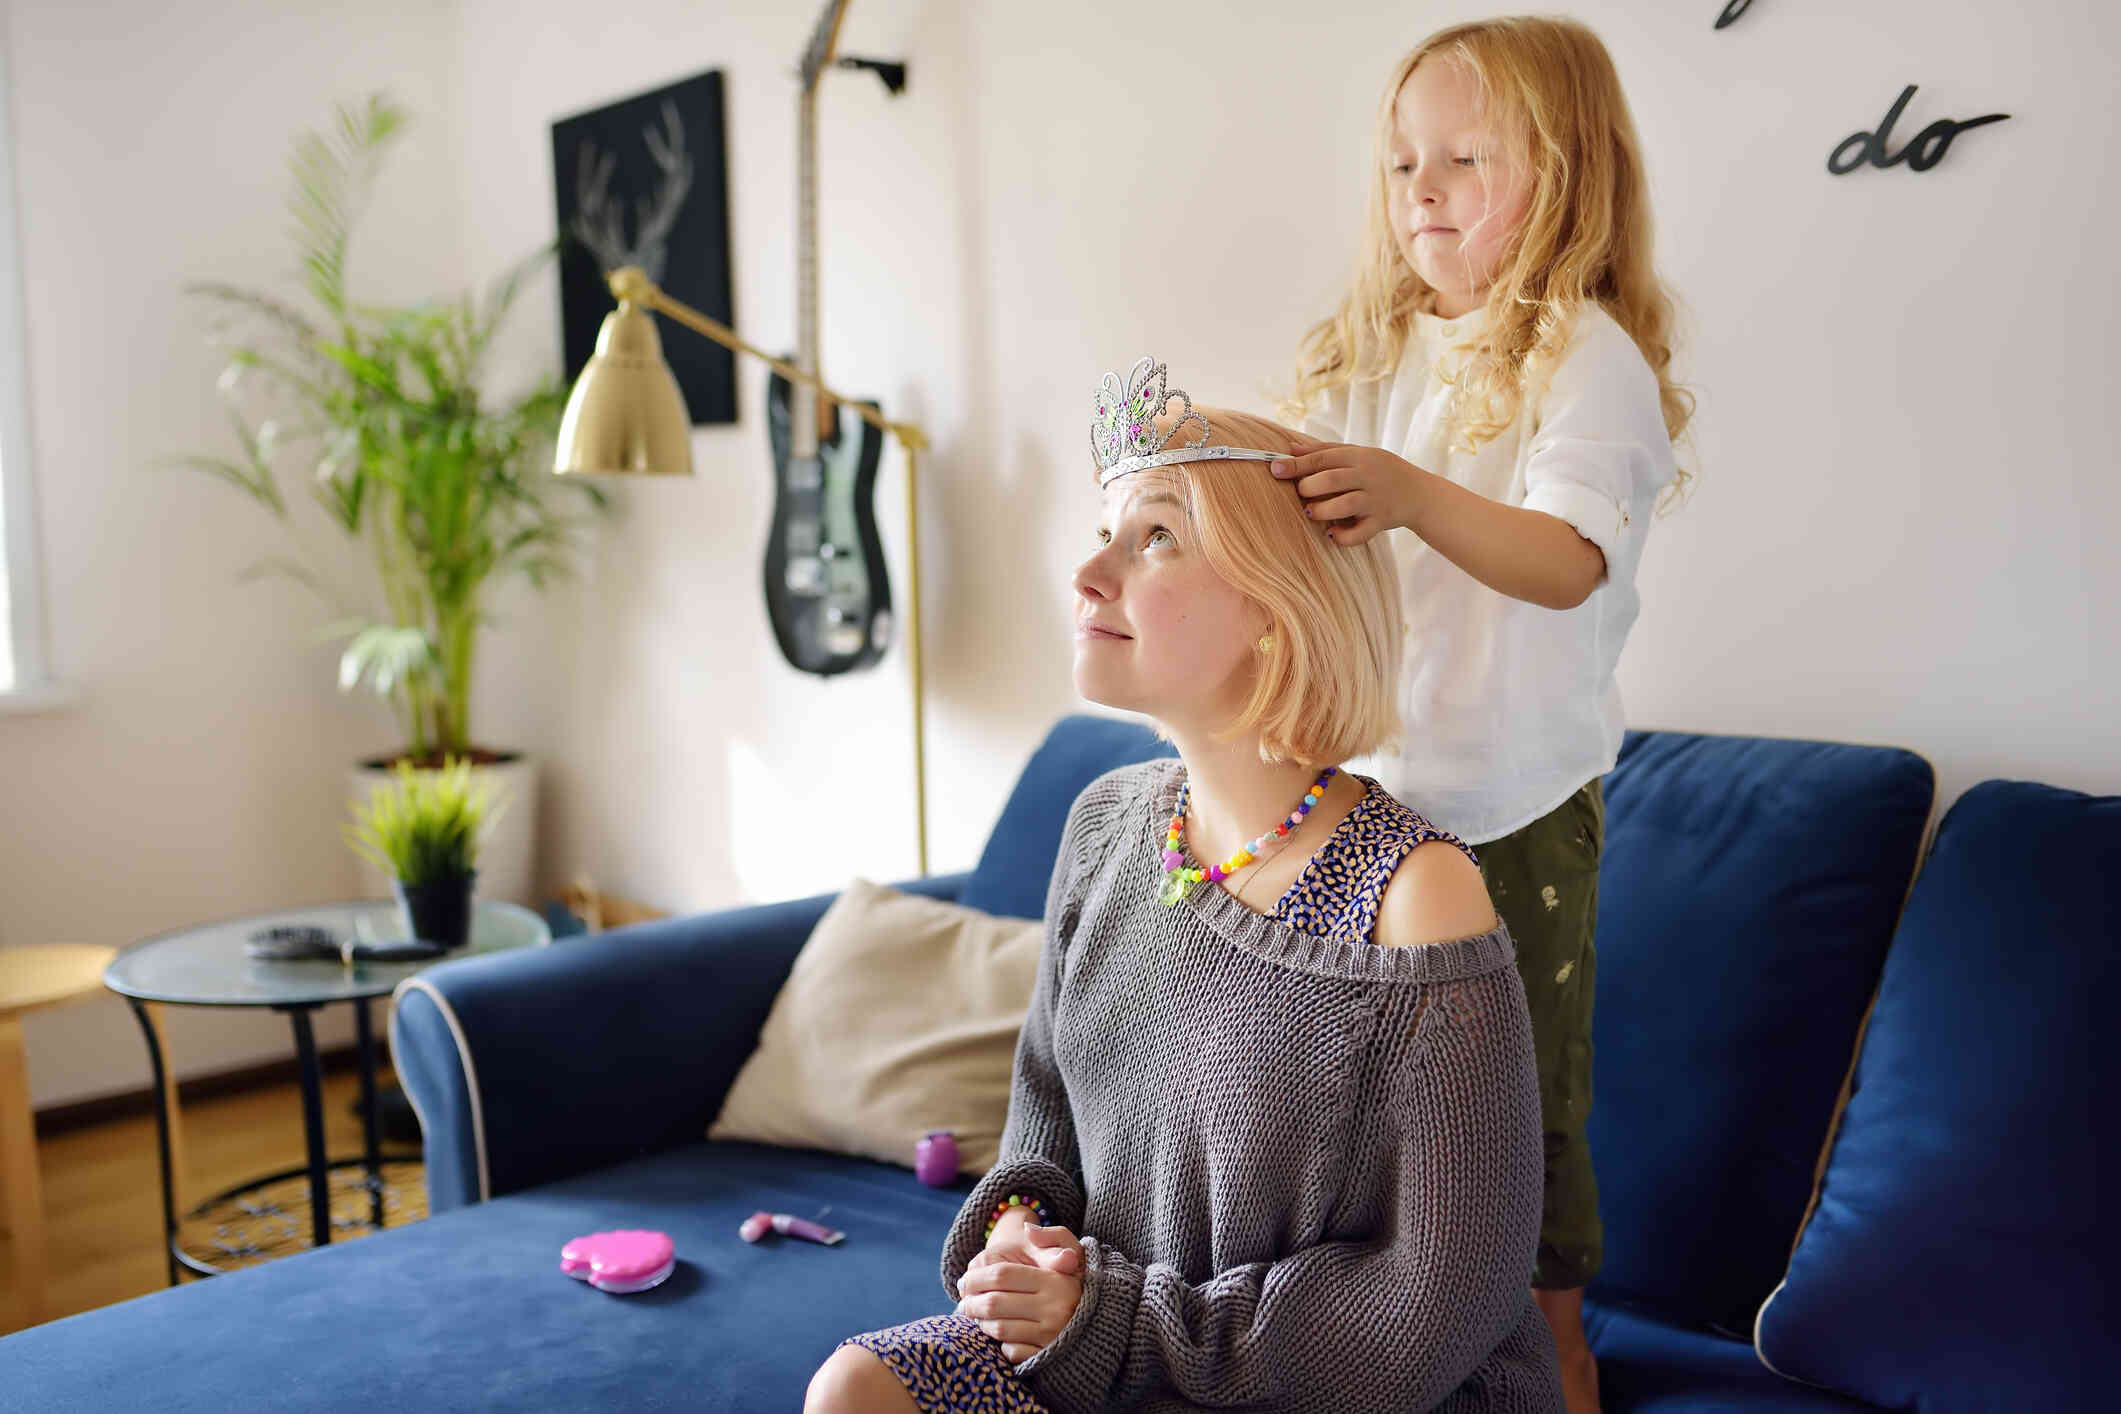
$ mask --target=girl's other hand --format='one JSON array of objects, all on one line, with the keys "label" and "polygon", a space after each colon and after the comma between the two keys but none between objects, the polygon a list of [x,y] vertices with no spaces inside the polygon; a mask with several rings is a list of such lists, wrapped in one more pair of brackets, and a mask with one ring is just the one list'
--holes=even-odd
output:
[{"label": "girl's other hand", "polygon": [[1340,546],[1357,546],[1395,525],[1415,530],[1422,482],[1427,473],[1393,453],[1377,447],[1324,442],[1300,436],[1296,455],[1270,463],[1274,476],[1294,482],[1308,516],[1325,524],[1327,536]]}]

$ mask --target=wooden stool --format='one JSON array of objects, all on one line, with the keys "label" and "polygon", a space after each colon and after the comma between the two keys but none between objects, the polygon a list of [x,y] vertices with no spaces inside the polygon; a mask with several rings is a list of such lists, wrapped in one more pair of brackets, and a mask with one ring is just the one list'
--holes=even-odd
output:
[{"label": "wooden stool", "polygon": [[21,1017],[32,1011],[102,994],[101,975],[116,955],[114,948],[81,944],[0,946],[0,1209],[13,1249],[13,1285],[20,1293],[21,1325],[41,1320],[46,1264],[43,1212],[34,1121],[28,1087]]}]

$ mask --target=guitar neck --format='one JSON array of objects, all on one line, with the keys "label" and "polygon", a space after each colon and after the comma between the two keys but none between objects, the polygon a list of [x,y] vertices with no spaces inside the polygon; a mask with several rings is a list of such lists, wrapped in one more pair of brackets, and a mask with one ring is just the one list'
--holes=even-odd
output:
[{"label": "guitar neck", "polygon": [[[798,108],[798,348],[796,366],[813,379],[820,377],[817,259],[818,228],[816,206],[817,170],[816,133],[816,94],[821,76],[832,62],[848,0],[827,0],[812,33],[802,61]],[[822,434],[818,395],[812,387],[799,385],[793,389],[791,455],[800,459],[815,459]]]},{"label": "guitar neck", "polygon": [[[816,102],[814,86],[806,86],[799,97],[797,251],[798,279],[798,368],[816,378],[819,373],[819,325],[817,275],[816,148]],[[805,459],[817,455],[819,430],[816,391],[804,384],[793,388],[792,453]]]}]

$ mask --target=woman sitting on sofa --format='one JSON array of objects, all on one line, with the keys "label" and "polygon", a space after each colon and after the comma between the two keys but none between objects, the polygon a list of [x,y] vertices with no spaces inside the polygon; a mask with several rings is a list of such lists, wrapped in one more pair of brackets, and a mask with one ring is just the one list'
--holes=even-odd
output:
[{"label": "woman sitting on sofa", "polygon": [[1181,754],[1106,774],[1074,802],[1050,886],[1040,970],[1019,1044],[1001,1159],[969,1197],[943,1249],[943,1279],[956,1311],[847,1341],[812,1379],[809,1411],[1078,1411],[1226,1407],[1284,1411],[1560,1410],[1554,1345],[1529,1291],[1542,1203],[1539,1105],[1528,1017],[1511,946],[1467,849],[1339,763],[1392,739],[1401,624],[1388,539],[1337,548],[1265,464],[1295,447],[1286,428],[1231,412],[1169,414],[1163,369],[1145,360],[1098,392],[1091,439],[1102,495],[1092,551],[1076,572],[1075,684],[1086,699],[1151,716]]}]

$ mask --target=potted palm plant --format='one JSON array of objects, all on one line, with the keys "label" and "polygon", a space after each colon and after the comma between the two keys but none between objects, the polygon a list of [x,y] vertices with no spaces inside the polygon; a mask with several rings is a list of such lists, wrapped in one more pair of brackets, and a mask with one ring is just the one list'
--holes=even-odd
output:
[{"label": "potted palm plant", "polygon": [[473,781],[469,762],[451,759],[437,772],[416,772],[408,762],[396,765],[394,782],[375,786],[366,804],[355,804],[347,835],[356,852],[390,875],[406,935],[450,949],[462,947],[469,940],[479,847],[483,828],[496,818],[488,790]]},{"label": "potted palm plant", "polygon": [[295,473],[330,525],[356,543],[374,576],[349,591],[312,558],[274,557],[246,573],[284,573],[316,590],[335,610],[325,635],[344,644],[337,677],[342,690],[368,690],[395,710],[401,746],[355,767],[350,792],[359,801],[382,772],[466,761],[494,794],[511,802],[511,828],[489,840],[488,893],[528,902],[534,846],[535,766],[520,753],[480,745],[473,735],[472,690],[480,637],[490,621],[489,592],[502,578],[520,573],[538,587],[569,569],[578,534],[607,498],[593,483],[547,475],[565,390],[551,378],[503,398],[487,393],[485,361],[515,300],[552,251],[541,250],[481,292],[408,308],[357,301],[346,277],[351,238],[383,159],[406,125],[402,110],[382,95],[337,110],[330,126],[298,138],[292,156],[289,207],[304,298],[210,281],[187,288],[210,309],[209,336],[229,359],[218,385],[239,447],[234,456],[190,456],[178,460],[230,485],[293,527],[284,474]]}]

